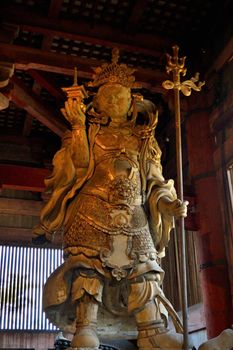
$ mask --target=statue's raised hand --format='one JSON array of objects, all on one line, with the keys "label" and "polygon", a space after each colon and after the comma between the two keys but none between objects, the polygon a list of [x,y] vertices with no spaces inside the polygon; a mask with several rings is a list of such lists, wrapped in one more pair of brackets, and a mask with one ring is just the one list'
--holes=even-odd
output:
[{"label": "statue's raised hand", "polygon": [[83,103],[75,99],[69,98],[65,103],[65,108],[61,108],[61,111],[63,115],[70,123],[72,127],[76,127],[74,126],[80,125],[84,126],[85,124],[86,117],[83,111]]}]

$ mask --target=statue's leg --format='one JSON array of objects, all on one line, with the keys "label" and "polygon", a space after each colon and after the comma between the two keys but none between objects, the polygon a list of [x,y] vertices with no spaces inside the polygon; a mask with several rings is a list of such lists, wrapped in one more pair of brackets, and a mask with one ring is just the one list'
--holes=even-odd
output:
[{"label": "statue's leg", "polygon": [[79,275],[74,281],[72,287],[72,300],[76,307],[76,331],[73,338],[71,342],[71,347],[77,349],[98,349],[100,343],[96,332],[97,318],[98,306],[102,299],[102,283],[100,279],[83,275]]},{"label": "statue's leg", "polygon": [[131,289],[128,301],[128,307],[130,312],[134,312],[138,330],[138,337],[137,344],[140,350],[157,350],[161,349],[166,350],[181,350],[183,346],[183,335],[178,333],[169,331],[168,326],[167,328],[166,314],[162,305],[156,296],[162,292],[159,283],[159,275],[155,273],[149,273],[134,280],[130,287]]}]

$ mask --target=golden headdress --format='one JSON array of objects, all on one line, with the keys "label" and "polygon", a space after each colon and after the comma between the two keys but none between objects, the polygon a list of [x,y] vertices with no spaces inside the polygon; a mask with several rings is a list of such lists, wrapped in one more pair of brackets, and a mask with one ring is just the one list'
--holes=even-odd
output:
[{"label": "golden headdress", "polygon": [[112,61],[110,64],[106,63],[94,69],[95,72],[93,76],[93,81],[88,84],[89,86],[94,87],[98,87],[104,84],[109,83],[118,83],[126,87],[133,88],[139,88],[140,86],[136,83],[135,82],[135,78],[132,74],[137,70],[134,68],[130,68],[125,64],[118,64],[119,56],[119,49],[115,47],[112,51]]}]

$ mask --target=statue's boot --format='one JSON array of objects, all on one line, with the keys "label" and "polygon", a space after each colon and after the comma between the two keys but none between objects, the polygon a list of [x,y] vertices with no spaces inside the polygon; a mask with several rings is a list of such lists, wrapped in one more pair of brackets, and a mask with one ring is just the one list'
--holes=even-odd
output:
[{"label": "statue's boot", "polygon": [[[137,343],[139,350],[183,350],[183,335],[179,333],[174,332],[165,327],[162,319],[159,320],[158,308],[155,302],[153,301],[145,305],[144,309],[143,309],[135,314],[138,330],[138,338]],[[189,349],[192,349],[192,345],[190,343]]]},{"label": "statue's boot", "polygon": [[183,335],[178,333],[172,332],[165,328],[161,327],[159,328],[155,328],[139,331],[137,344],[139,348],[139,350],[182,350],[183,348]]},{"label": "statue's boot", "polygon": [[76,331],[73,338],[71,342],[71,347],[80,350],[91,350],[98,349],[100,344],[99,340],[97,336],[96,328],[97,320],[98,304],[92,297],[85,295],[77,305],[76,314]]}]

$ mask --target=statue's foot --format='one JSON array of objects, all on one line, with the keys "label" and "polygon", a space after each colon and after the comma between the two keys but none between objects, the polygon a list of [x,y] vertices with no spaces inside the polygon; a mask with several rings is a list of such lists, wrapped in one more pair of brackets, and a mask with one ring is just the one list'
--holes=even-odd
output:
[{"label": "statue's foot", "polygon": [[[183,346],[183,335],[181,334],[170,331],[165,328],[154,328],[156,329],[151,329],[139,331],[137,343],[139,350],[182,350]],[[189,348],[192,349],[192,344],[189,344]]]},{"label": "statue's foot", "polygon": [[95,329],[89,326],[84,326],[77,328],[76,332],[71,342],[71,349],[84,350],[95,350],[99,348],[100,343],[96,333]]}]

